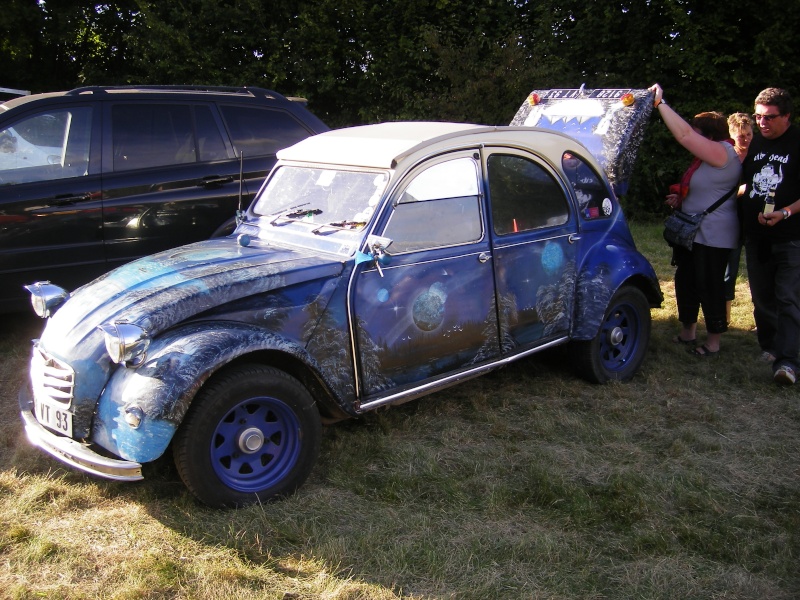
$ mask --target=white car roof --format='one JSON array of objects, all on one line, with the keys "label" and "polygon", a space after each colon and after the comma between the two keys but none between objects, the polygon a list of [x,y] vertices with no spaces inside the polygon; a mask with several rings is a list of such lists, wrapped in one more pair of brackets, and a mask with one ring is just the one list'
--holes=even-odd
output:
[{"label": "white car roof", "polygon": [[466,132],[492,131],[496,128],[479,125],[459,123],[433,122],[388,122],[333,130],[307,138],[290,147],[279,151],[277,155],[280,160],[322,163],[379,168],[393,168],[398,157],[407,153],[418,145]]}]

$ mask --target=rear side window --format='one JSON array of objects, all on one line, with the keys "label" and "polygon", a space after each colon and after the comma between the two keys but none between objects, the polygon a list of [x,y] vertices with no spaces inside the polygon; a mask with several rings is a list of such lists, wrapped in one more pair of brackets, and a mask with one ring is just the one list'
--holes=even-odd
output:
[{"label": "rear side window", "polygon": [[561,187],[550,173],[537,163],[519,156],[495,154],[488,159],[489,188],[494,232],[499,235],[562,225],[569,221],[569,207],[567,199]]},{"label": "rear side window", "polygon": [[582,159],[577,155],[571,152],[565,152],[562,157],[562,167],[565,174],[576,195],[578,201],[579,213],[584,220],[588,220],[607,217],[611,215],[613,207],[612,202],[601,177]]},{"label": "rear side window", "polygon": [[196,146],[192,123],[190,106],[174,104],[161,105],[155,104],[120,104],[112,107],[112,131],[113,165],[114,172],[196,162]]},{"label": "rear side window", "polygon": [[233,105],[221,105],[220,107],[238,156],[240,152],[246,157],[276,154],[278,150],[289,146],[309,136],[310,132],[289,114],[283,111]]},{"label": "rear side window", "polygon": [[36,182],[83,176],[88,174],[92,111],[90,106],[72,109],[52,110],[27,117],[14,123],[0,131],[0,185]]}]

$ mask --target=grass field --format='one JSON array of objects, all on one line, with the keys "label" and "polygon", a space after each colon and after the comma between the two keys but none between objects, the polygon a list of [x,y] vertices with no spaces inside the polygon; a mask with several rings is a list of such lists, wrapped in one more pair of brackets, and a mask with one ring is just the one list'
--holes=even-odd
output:
[{"label": "grass field", "polygon": [[746,282],[740,279],[730,330],[718,358],[697,360],[669,340],[678,331],[668,250],[656,225],[633,226],[638,245],[658,270],[666,300],[662,309],[653,311],[653,338],[641,373],[631,383],[596,386],[572,375],[561,350],[539,355],[442,393],[327,428],[320,460],[307,484],[292,499],[235,511],[208,510],[192,500],[167,462],[142,483],[123,484],[94,479],[63,467],[26,444],[17,415],[16,391],[26,375],[29,345],[41,324],[33,319],[4,319],[0,327],[2,444],[0,448],[0,596],[11,598],[199,598],[329,599],[342,600],[403,598],[460,599],[800,599],[800,388],[779,388],[771,382],[769,366],[759,361]]}]

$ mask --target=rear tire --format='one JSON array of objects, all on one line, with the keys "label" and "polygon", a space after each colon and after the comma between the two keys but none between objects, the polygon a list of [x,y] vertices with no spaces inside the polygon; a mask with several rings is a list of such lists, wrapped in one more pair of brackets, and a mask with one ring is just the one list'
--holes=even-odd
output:
[{"label": "rear tire", "polygon": [[321,420],[313,398],[300,382],[282,371],[261,365],[252,364],[229,368],[211,379],[198,393],[176,434],[173,444],[173,455],[177,469],[186,486],[198,499],[212,507],[236,507],[290,495],[305,481],[317,459],[321,436]]},{"label": "rear tire", "polygon": [[645,356],[651,333],[651,318],[649,304],[643,293],[637,288],[630,286],[623,286],[614,294],[609,303],[597,334],[593,340],[572,342],[572,358],[579,375],[594,383],[604,383],[610,380],[626,381],[631,379],[639,369]]}]

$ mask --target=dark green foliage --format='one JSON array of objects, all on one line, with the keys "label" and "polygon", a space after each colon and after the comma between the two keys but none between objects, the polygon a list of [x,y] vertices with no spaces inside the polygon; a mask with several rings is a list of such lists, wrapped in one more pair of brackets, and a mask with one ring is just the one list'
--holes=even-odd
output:
[{"label": "dark green foliage", "polygon": [[[529,90],[559,87],[646,87],[658,80],[672,106],[687,118],[703,110],[751,111],[754,95],[767,86],[785,87],[799,98],[800,63],[794,59],[800,28],[800,4],[775,0],[628,0],[624,1],[546,0],[385,0],[377,3],[364,0],[189,0],[178,2],[131,0],[97,3],[78,0],[8,0],[0,14],[0,86],[41,92],[95,84],[127,84],[131,83],[257,85],[308,98],[310,108],[333,127],[400,119],[423,119],[508,124]],[[645,140],[629,194],[624,200],[629,216],[644,218],[664,213],[662,198],[689,162],[689,155],[672,140],[656,116]]]}]

